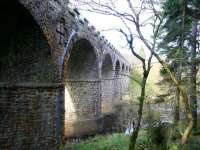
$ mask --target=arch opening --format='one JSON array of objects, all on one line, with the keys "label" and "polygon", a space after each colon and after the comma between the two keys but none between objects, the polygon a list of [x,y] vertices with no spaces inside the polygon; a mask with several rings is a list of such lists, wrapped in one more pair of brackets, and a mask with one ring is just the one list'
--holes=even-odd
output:
[{"label": "arch opening", "polygon": [[94,50],[90,42],[84,39],[79,39],[74,45],[71,51],[70,56],[68,61],[64,61],[66,62],[64,69],[64,79],[65,81],[70,80],[89,80],[94,79],[92,80],[98,79],[98,70],[97,61],[98,59]]},{"label": "arch opening", "polygon": [[125,65],[123,63],[122,68],[122,73],[126,72],[125,71]]},{"label": "arch opening", "polygon": [[64,133],[66,138],[74,137],[78,137],[84,135],[91,134],[89,133],[94,133],[98,130],[98,126],[97,121],[99,113],[99,102],[100,104],[99,95],[99,83],[97,79],[99,78],[98,71],[98,57],[93,47],[89,41],[85,39],[80,39],[74,43],[72,48],[70,51],[70,55],[68,60],[65,59],[64,66],[63,75],[63,79],[65,86],[65,117],[64,121],[65,125]]},{"label": "arch opening", "polygon": [[[114,75],[115,73],[113,69],[114,69],[112,59],[110,55],[111,54],[106,54],[104,57],[102,65],[101,74],[102,72],[102,80],[101,84],[102,92],[101,111],[103,116],[109,114],[113,113],[113,106],[112,102],[113,98],[113,93],[114,79]],[[105,125],[106,127],[106,122]]]},{"label": "arch opening", "polygon": [[115,77],[119,77],[120,73],[120,63],[117,59],[115,67]]},{"label": "arch opening", "polygon": [[55,79],[55,73],[50,52],[50,47],[40,27],[36,22],[30,12],[16,0],[9,1],[7,0],[1,0],[1,11],[0,16],[2,21],[0,25],[0,50],[1,48],[0,57],[0,80],[5,82],[6,81],[29,82],[38,82],[36,81],[42,82],[51,81]]},{"label": "arch opening", "polygon": [[120,72],[120,68],[121,68],[119,60],[116,61],[115,70],[115,78],[114,85],[115,83],[114,88],[114,97],[115,101],[119,100],[119,99],[121,92],[121,85]]},{"label": "arch opening", "polygon": [[112,79],[114,74],[113,65],[112,59],[110,55],[108,54],[106,54],[104,60],[103,61],[102,68],[102,72],[101,70],[102,74],[102,79]]}]

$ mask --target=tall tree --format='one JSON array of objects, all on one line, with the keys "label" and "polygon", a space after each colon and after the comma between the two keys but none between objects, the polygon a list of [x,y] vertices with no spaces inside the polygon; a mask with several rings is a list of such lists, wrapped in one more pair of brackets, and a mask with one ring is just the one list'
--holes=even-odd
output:
[{"label": "tall tree", "polygon": [[[187,56],[186,47],[184,43],[185,43],[186,39],[185,35],[188,35],[184,32],[188,32],[184,29],[186,29],[186,25],[188,25],[186,18],[185,11],[183,4],[178,0],[166,0],[164,6],[164,15],[166,18],[166,20],[162,28],[164,34],[162,36],[162,42],[161,42],[159,47],[160,53],[165,55],[166,59],[166,60],[171,67],[179,83],[182,79],[182,72],[183,72],[186,65],[187,64],[182,62],[187,58]],[[180,92],[178,88],[176,88],[175,97],[175,104],[174,121],[177,122],[179,121],[179,108],[180,96]]]},{"label": "tall tree", "polygon": [[[178,0],[166,0],[164,10],[167,20],[164,25],[164,29],[165,33],[163,39],[161,43],[163,49],[162,52],[166,54],[168,59],[173,67],[179,81],[180,82],[184,81],[188,83],[189,94],[190,104],[190,108],[192,111],[194,122],[194,127],[198,126],[197,125],[197,112],[196,81],[197,71],[196,67],[197,65],[196,61],[197,37],[197,18],[195,15],[197,4],[194,0],[187,1],[185,0],[180,1]],[[179,92],[177,88],[176,97],[176,103],[175,107],[176,109],[175,116],[175,120],[178,120]],[[181,76],[188,75],[188,78]],[[193,12],[192,16],[190,11]],[[189,68],[189,72],[188,69],[186,69]]]},{"label": "tall tree", "polygon": [[[194,13],[192,19],[192,28],[191,45],[191,51],[190,68],[190,100],[190,106],[192,110],[192,113],[194,121],[194,126],[196,129],[197,125],[197,80],[196,82],[197,74],[197,60],[196,56],[197,50],[197,28],[198,20],[196,19],[197,11],[194,11]],[[197,4],[196,0],[193,0],[193,6],[196,10]]]}]

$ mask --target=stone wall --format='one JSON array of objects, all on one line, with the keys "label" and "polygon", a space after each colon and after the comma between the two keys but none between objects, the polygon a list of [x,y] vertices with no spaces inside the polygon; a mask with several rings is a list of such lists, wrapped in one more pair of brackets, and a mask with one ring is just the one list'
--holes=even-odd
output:
[{"label": "stone wall", "polygon": [[[20,150],[35,149],[39,150],[50,149],[55,149],[56,145],[56,139],[58,143],[60,139],[58,135],[62,130],[62,126],[57,126],[62,124],[62,120],[58,120],[56,116],[57,111],[64,111],[60,106],[60,110],[56,107],[56,103],[60,100],[61,106],[63,102],[62,95],[63,86],[51,85],[35,85],[31,84],[27,85],[6,85],[4,84],[0,86],[0,139],[0,149],[13,149]],[[59,117],[62,118],[62,116]]]},{"label": "stone wall", "polygon": [[101,99],[102,107],[101,105],[102,109],[102,113],[103,115],[106,114],[113,113],[113,106],[114,90],[114,79],[104,79],[103,81],[102,79],[101,85],[102,95]]},{"label": "stone wall", "polygon": [[114,97],[115,101],[120,100],[122,95],[122,89],[123,91],[122,87],[122,83],[123,79],[118,77],[116,79],[115,77],[114,86]]},{"label": "stone wall", "polygon": [[1,32],[0,41],[0,82],[6,82],[4,81],[13,82],[55,82],[57,70],[56,66],[53,60],[52,54],[52,50],[46,38],[43,33],[42,29],[40,27],[31,15],[29,11],[27,10],[21,5],[14,0],[12,4],[9,1],[3,0],[3,9],[0,15],[3,21],[0,25],[0,34]]},{"label": "stone wall", "polygon": [[100,86],[99,87],[100,83],[99,81],[77,81],[73,80],[75,81],[68,81],[66,82],[65,93],[65,137],[79,137],[85,135],[93,134],[97,132],[98,132],[98,120],[100,116]]}]

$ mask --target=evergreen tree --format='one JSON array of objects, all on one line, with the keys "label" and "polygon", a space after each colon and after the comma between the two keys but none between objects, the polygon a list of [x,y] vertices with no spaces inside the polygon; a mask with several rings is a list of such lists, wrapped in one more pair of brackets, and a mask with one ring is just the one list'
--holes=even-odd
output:
[{"label": "evergreen tree", "polygon": [[[164,7],[164,14],[167,18],[162,30],[163,30],[162,35],[162,40],[159,47],[160,53],[164,55],[169,64],[180,83],[190,86],[186,87],[189,89],[190,101],[190,105],[193,113],[194,123],[195,128],[197,124],[197,95],[196,91],[197,91],[196,87],[197,65],[196,57],[197,47],[197,28],[198,20],[196,16],[190,12],[196,10],[197,4],[194,0],[166,0]],[[179,121],[179,110],[180,92],[177,88],[175,96],[175,115],[174,117],[175,121]]]}]

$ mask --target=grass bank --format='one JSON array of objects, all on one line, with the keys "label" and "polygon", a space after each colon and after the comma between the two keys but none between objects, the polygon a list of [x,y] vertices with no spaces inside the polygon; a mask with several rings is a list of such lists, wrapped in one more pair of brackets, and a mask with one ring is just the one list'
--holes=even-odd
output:
[{"label": "grass bank", "polygon": [[[71,145],[71,146],[66,144],[66,145],[61,147],[60,150],[128,150],[129,140],[129,135],[116,133],[115,134],[107,135],[101,135],[91,138],[88,139],[76,144]],[[142,148],[143,147],[144,149],[144,145],[147,145],[148,143],[148,139],[146,135],[146,131],[141,131],[139,134],[138,140],[137,141],[137,145],[138,149]]]},{"label": "grass bank", "polygon": [[[117,134],[104,135],[100,135],[93,137],[90,138],[86,140],[83,140],[75,144],[71,144],[71,146],[69,143],[64,146],[60,146],[59,150],[128,150],[129,140],[129,136],[124,134],[120,134],[116,133]],[[187,144],[183,146],[181,146],[179,140],[169,142],[167,147],[163,148],[162,144],[154,143],[147,134],[147,132],[146,130],[142,130],[139,132],[139,136],[136,143],[136,150],[200,150],[200,136],[198,135],[194,135],[191,137],[190,138]]]}]

